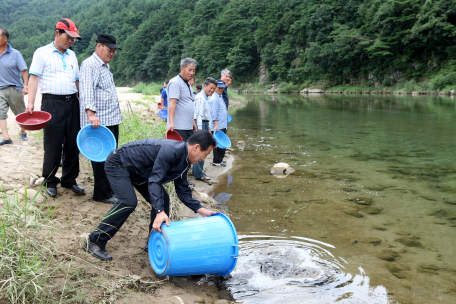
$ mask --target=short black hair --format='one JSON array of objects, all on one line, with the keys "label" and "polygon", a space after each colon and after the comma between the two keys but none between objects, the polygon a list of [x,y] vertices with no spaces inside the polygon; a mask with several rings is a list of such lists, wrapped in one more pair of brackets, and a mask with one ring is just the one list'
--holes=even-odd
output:
[{"label": "short black hair", "polygon": [[9,40],[9,34],[7,30],[3,28],[0,28],[0,34],[3,38],[4,37],[6,36]]},{"label": "short black hair", "polygon": [[202,89],[202,85],[201,84],[197,84],[196,87],[196,89],[201,90]]},{"label": "short black hair", "polygon": [[58,31],[60,36],[62,34],[65,33],[65,30],[61,29],[58,29],[56,27],[54,32],[57,31]]},{"label": "short black hair", "polygon": [[204,85],[207,86],[208,86],[212,83],[216,85],[217,87],[217,80],[213,79],[215,78],[209,77],[205,79],[205,81]]},{"label": "short black hair", "polygon": [[201,151],[207,151],[211,145],[212,146],[214,147],[216,146],[216,142],[212,135],[209,131],[201,130],[199,130],[190,136],[187,141],[189,145],[192,145],[199,144],[201,148]]},{"label": "short black hair", "polygon": [[170,81],[165,81],[165,84],[168,84],[169,82]]}]

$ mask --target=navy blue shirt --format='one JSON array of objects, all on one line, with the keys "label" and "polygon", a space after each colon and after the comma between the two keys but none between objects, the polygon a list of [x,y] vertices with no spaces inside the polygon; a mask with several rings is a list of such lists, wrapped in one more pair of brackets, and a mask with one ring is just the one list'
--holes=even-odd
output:
[{"label": "navy blue shirt", "polygon": [[148,187],[151,204],[156,211],[159,212],[164,210],[164,195],[163,191],[167,191],[161,185],[174,181],[176,193],[181,201],[188,207],[195,212],[202,207],[198,200],[193,198],[191,189],[188,187],[187,172],[191,165],[188,161],[188,152],[187,143],[173,140],[148,138],[147,139],[135,141],[125,144],[117,150],[123,165],[128,168],[132,182],[139,184],[148,183]]},{"label": "navy blue shirt", "polygon": [[227,91],[227,87],[225,87],[223,92],[222,95],[224,101],[226,106],[226,109],[228,109],[229,103],[229,99]]}]

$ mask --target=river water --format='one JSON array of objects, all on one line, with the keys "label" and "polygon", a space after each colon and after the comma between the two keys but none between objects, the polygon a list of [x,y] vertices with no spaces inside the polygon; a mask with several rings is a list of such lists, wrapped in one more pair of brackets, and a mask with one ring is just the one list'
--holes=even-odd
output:
[{"label": "river water", "polygon": [[[234,120],[229,125],[228,134],[232,141],[236,160],[235,165],[221,180],[211,193],[230,214],[239,234],[241,249],[237,267],[223,284],[240,303],[454,303],[456,298],[456,254],[454,242],[456,235],[456,101],[450,98],[434,97],[347,95],[313,96],[289,95],[253,95],[246,95],[249,102],[244,106],[229,111]],[[278,162],[288,163],[295,171],[283,179],[270,174],[271,167]],[[244,142],[240,150],[236,146],[239,140]]]}]

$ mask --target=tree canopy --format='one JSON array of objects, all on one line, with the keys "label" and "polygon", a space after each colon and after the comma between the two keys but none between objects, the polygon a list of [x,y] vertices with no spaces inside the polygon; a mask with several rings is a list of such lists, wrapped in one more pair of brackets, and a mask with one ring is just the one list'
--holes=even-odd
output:
[{"label": "tree canopy", "polygon": [[420,78],[430,70],[439,68],[456,57],[456,0],[450,0],[93,0],[3,0],[0,9],[0,27],[6,28],[10,34],[10,44],[21,52],[29,65],[36,48],[53,41],[53,26],[61,17],[70,18],[78,25],[83,40],[74,44],[73,48],[76,52],[80,63],[93,53],[97,33],[114,34],[123,50],[114,57],[111,66],[117,82],[129,83],[139,81],[162,81],[175,75],[179,70],[179,63],[182,58],[191,57],[198,61],[197,73],[203,77],[210,76],[218,78],[220,71],[225,68],[231,69],[237,82],[254,81],[257,77],[262,63],[268,68],[270,81],[302,82],[329,79],[341,83],[353,77],[375,77],[382,80],[385,74],[398,71],[409,78]]}]

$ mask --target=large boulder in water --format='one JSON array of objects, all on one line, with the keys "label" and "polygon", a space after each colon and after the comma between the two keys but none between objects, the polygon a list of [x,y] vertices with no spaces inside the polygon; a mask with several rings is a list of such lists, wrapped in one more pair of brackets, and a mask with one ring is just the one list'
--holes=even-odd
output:
[{"label": "large boulder in water", "polygon": [[287,164],[285,163],[276,163],[271,169],[271,174],[274,174],[276,177],[283,178],[294,172],[295,170]]}]

